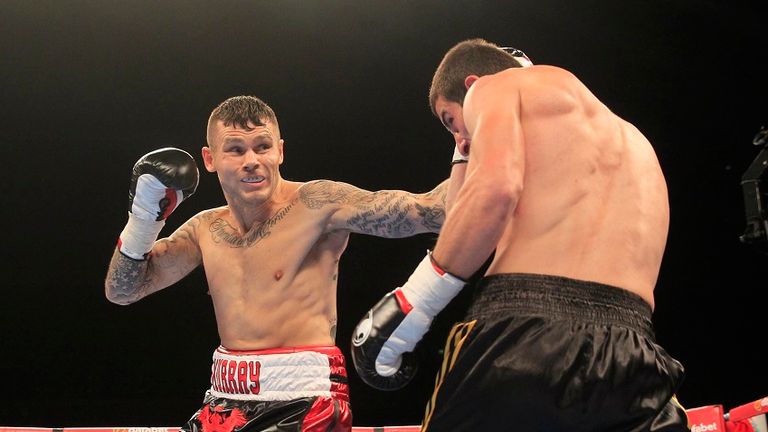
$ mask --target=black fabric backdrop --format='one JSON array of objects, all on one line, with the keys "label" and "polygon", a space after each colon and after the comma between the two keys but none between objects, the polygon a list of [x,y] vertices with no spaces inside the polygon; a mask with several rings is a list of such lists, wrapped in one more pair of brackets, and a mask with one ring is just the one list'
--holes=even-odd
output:
[{"label": "black fabric backdrop", "polygon": [[[658,341],[686,366],[687,378],[678,396],[686,407],[720,403],[728,408],[768,395],[764,351],[768,257],[738,241],[746,226],[740,178],[760,150],[750,142],[767,120],[765,2],[681,1],[456,1],[314,1],[97,1],[7,0],[0,2],[0,140],[2,144],[2,297],[0,315],[0,372],[4,386],[0,400],[0,426],[177,426],[198,408],[209,378],[211,352],[219,343],[202,269],[182,282],[127,308],[113,305],[103,298],[103,277],[116,239],[125,222],[129,170],[138,156],[161,146],[178,146],[199,157],[209,110],[228,96],[253,93],[276,109],[287,148],[283,176],[298,181],[329,177],[370,189],[398,188],[424,192],[448,175],[453,140],[429,113],[426,92],[434,69],[447,48],[464,38],[479,37],[524,49],[534,62],[560,65],[574,72],[616,113],[637,125],[654,144],[668,180],[672,215],[669,241],[656,293],[655,323]],[[354,235],[340,265],[338,342],[346,351],[353,325],[381,295],[404,281],[435,236],[390,241]],[[369,389],[352,372],[351,387],[356,425],[418,424],[431,388],[443,338],[451,321],[459,316],[468,298],[465,292],[441,315],[419,351],[423,368],[413,385],[389,394]],[[215,175],[204,173],[197,194],[182,205],[167,223],[166,234],[197,211],[224,203]]]}]

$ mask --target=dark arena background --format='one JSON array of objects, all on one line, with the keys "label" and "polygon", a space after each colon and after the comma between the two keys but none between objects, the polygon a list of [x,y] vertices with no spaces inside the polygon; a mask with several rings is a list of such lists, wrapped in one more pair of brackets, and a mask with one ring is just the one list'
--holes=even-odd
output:
[{"label": "dark arena background", "polygon": [[[285,142],[284,178],[300,181],[323,178],[345,181],[371,190],[396,188],[424,192],[448,176],[454,140],[430,114],[426,94],[434,70],[446,50],[462,39],[477,37],[523,49],[535,63],[559,65],[575,73],[616,113],[636,125],[653,142],[668,182],[671,210],[669,240],[656,290],[655,326],[658,342],[685,365],[687,377],[677,396],[686,408],[718,403],[730,408],[768,395],[768,362],[765,357],[768,265],[762,191],[742,189],[742,177],[766,145],[753,143],[768,120],[766,1],[537,1],[427,0],[133,1],[0,0],[0,139],[2,143],[2,289],[0,321],[0,426],[179,426],[198,408],[209,381],[211,353],[219,341],[202,268],[181,282],[126,308],[109,303],[103,295],[103,278],[117,238],[127,219],[127,190],[132,165],[143,153],[169,145],[194,154],[202,173],[198,191],[171,216],[162,234],[166,235],[198,211],[225,203],[215,175],[203,171],[201,155],[208,113],[223,99],[240,94],[258,95],[276,110]],[[387,240],[353,235],[341,263],[338,298],[339,326],[337,342],[348,357],[353,326],[384,293],[403,283],[436,237]],[[402,391],[380,392],[367,387],[355,374],[348,358],[355,426],[418,424],[435,377],[442,341],[452,320],[460,318],[472,289],[467,289],[443,312],[417,352],[422,362],[419,377]]]}]

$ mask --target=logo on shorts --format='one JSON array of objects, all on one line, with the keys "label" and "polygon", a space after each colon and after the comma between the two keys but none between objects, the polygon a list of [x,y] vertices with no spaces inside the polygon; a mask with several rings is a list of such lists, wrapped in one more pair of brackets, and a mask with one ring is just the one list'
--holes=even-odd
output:
[{"label": "logo on shorts", "polygon": [[719,430],[716,423],[712,423],[708,424],[700,423],[701,424],[696,424],[691,426],[691,432],[698,432],[717,431]]},{"label": "logo on shorts", "polygon": [[201,426],[200,430],[203,432],[218,432],[233,431],[239,429],[248,422],[244,413],[237,407],[227,409],[222,406],[213,406],[212,410],[210,404],[201,409],[197,416],[197,420]]},{"label": "logo on shorts", "polygon": [[372,315],[372,311],[369,311],[365,318],[359,323],[355,329],[352,344],[357,347],[361,346],[367,339],[371,331],[373,319]]}]

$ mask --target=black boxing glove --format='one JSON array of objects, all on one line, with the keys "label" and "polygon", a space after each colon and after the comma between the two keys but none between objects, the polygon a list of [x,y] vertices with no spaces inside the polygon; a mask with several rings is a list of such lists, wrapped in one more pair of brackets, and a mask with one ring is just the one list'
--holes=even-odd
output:
[{"label": "black boxing glove", "polygon": [[385,295],[366,315],[356,326],[353,337],[351,351],[353,363],[359,375],[364,382],[374,388],[381,390],[396,390],[405,386],[416,374],[418,366],[411,352],[404,353],[397,359],[393,374],[386,376],[381,375],[376,369],[376,360],[387,341],[404,319],[410,310],[410,306],[395,290]]},{"label": "black boxing glove", "polygon": [[118,251],[132,259],[141,260],[146,258],[165,223],[165,219],[174,211],[183,200],[195,193],[199,180],[199,173],[194,158],[188,153],[179,149],[169,147],[153,151],[141,157],[134,165],[129,190],[129,220],[118,241]]},{"label": "black boxing glove", "polygon": [[351,351],[353,363],[360,377],[366,384],[381,390],[396,390],[406,385],[415,375],[417,368],[412,352],[416,345],[429,329],[433,319],[460,291],[464,287],[465,282],[439,268],[428,253],[404,285],[389,293],[372,308],[356,327],[353,336]]}]

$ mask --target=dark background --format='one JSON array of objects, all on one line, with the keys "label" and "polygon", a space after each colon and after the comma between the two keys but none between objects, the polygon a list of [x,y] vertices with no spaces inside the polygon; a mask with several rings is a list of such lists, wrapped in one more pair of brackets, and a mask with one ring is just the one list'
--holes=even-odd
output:
[{"label": "dark background", "polygon": [[[669,242],[656,292],[655,322],[658,342],[686,366],[687,378],[678,396],[685,407],[722,403],[727,409],[768,395],[765,350],[768,257],[738,241],[746,226],[740,178],[760,150],[751,140],[768,121],[766,78],[766,1],[518,1],[444,0],[114,1],[0,0],[0,139],[2,143],[2,307],[0,315],[0,426],[179,426],[198,408],[209,378],[211,352],[219,343],[202,269],[181,282],[130,307],[114,306],[103,297],[103,279],[116,239],[126,220],[129,172],[137,157],[162,146],[177,146],[200,158],[208,113],[225,98],[243,93],[259,96],[276,110],[286,144],[283,176],[294,181],[328,177],[371,189],[394,188],[425,192],[448,175],[453,141],[427,109],[427,90],[433,72],[445,51],[460,40],[474,36],[523,49],[535,62],[562,66],[574,72],[615,112],[640,128],[655,146],[669,185],[671,212]],[[338,343],[346,352],[356,320],[382,295],[404,281],[435,238],[431,235],[397,241],[354,236],[341,262]],[[450,321],[458,318],[467,299],[466,292],[441,315],[419,351],[423,369],[413,385],[387,394],[367,388],[349,369],[356,426],[418,424],[431,389],[441,343]],[[203,173],[198,192],[175,212],[165,228],[164,235],[200,210],[225,203],[214,175]]]}]

